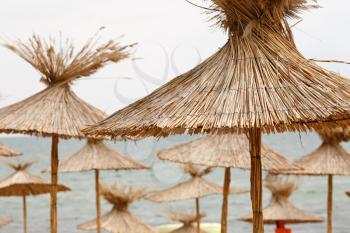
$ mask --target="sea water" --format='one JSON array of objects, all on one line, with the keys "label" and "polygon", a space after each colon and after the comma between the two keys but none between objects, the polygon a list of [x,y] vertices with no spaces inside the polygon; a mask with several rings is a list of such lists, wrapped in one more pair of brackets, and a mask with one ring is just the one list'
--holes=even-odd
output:
[{"label": "sea water", "polygon": [[[175,136],[157,140],[152,138],[136,142],[108,142],[109,145],[123,153],[152,167],[152,171],[101,171],[101,181],[110,184],[120,184],[144,187],[150,190],[158,190],[172,186],[187,179],[177,164],[170,162],[159,161],[156,157],[156,151],[180,143],[186,142],[195,138],[188,136]],[[59,183],[69,186],[73,191],[58,195],[58,227],[60,233],[78,233],[77,225],[95,218],[95,202],[94,173],[89,171],[84,173],[65,173],[59,174]],[[5,137],[0,139],[0,142],[24,152],[24,156],[14,159],[22,162],[31,161],[37,162],[28,170],[35,174],[39,174],[49,180],[49,174],[43,174],[39,171],[50,166],[50,148],[51,142],[49,138],[24,137]],[[311,213],[326,217],[327,195],[327,177],[307,177],[299,179],[300,188],[291,196],[291,201],[298,207],[302,208]],[[302,134],[287,133],[275,135],[264,136],[263,141],[277,151],[291,159],[296,159],[303,155],[309,153],[320,145],[321,141],[318,136],[312,133]],[[131,211],[146,223],[155,227],[159,225],[171,223],[167,216],[167,210],[194,211],[194,200],[169,203],[159,204],[146,201],[139,201],[130,206]],[[350,199],[343,193],[350,188],[350,177],[334,177],[334,233],[350,233]],[[49,232],[49,211],[50,200],[49,195],[28,198],[28,232],[43,233]],[[238,221],[241,216],[250,214],[251,204],[249,194],[230,196],[229,209],[229,232],[242,233],[251,232],[251,224]],[[13,220],[12,224],[0,229],[0,232],[23,232],[22,209],[22,197],[0,197],[0,217],[8,217]],[[221,196],[212,196],[201,199],[201,208],[208,216],[202,221],[209,222],[220,222]],[[82,147],[85,142],[76,140],[61,140],[59,146],[59,156],[62,160]],[[245,171],[234,169],[232,176],[232,184],[237,187],[250,188],[249,171]],[[319,224],[307,224],[291,226],[294,233],[315,233],[326,232],[326,223]],[[223,169],[216,169],[213,173],[207,176],[208,179],[219,184],[223,184]],[[10,168],[0,164],[0,178],[5,177],[13,172]],[[102,213],[108,212],[111,208],[110,204],[102,200]],[[264,189],[264,206],[268,204],[270,197],[269,191]],[[274,226],[266,226],[266,232],[273,232]],[[342,143],[345,148],[350,152],[350,144]]]}]

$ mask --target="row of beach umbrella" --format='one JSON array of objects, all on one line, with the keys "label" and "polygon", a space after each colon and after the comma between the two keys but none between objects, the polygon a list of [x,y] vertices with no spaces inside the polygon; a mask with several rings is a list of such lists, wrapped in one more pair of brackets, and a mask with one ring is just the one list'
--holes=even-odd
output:
[{"label": "row of beach umbrella", "polygon": [[[236,163],[235,167],[246,170],[249,165],[250,154],[242,148],[247,148],[245,136],[221,135],[223,136],[206,136],[184,144],[177,145],[171,148],[163,150],[158,153],[158,158],[185,163],[184,172],[190,175],[190,179],[173,187],[162,190],[152,192],[148,195],[136,195],[140,198],[157,202],[166,202],[190,199],[194,199],[196,204],[196,232],[200,232],[200,225],[201,213],[199,207],[199,198],[211,195],[220,195],[225,193],[223,187],[202,178],[213,170],[211,166],[200,170],[194,165],[192,160],[196,160],[199,154],[203,154],[201,162],[194,162],[201,165],[210,163],[204,160],[226,163]],[[95,171],[96,185],[96,206],[97,218],[86,224],[79,225],[79,229],[88,230],[93,228],[100,232],[102,227],[113,232],[130,232],[134,227],[124,231],[125,227],[120,228],[115,224],[106,226],[106,222],[115,222],[113,216],[117,219],[120,209],[112,199],[111,189],[125,198],[128,193],[133,197],[132,190],[128,191],[122,186],[120,190],[116,187],[110,188],[101,185],[103,191],[99,191],[99,170],[147,169],[147,166],[133,160],[110,148],[100,140],[88,140],[84,147],[66,159],[60,162],[58,172],[74,172]],[[0,196],[23,196],[24,232],[27,232],[27,219],[26,196],[43,194],[51,192],[51,185],[42,178],[25,172],[33,163],[17,164],[3,161],[17,172],[0,181]],[[268,181],[267,186],[272,191],[272,198],[270,203],[264,211],[264,223],[275,223],[281,218],[286,223],[319,222],[323,220],[304,213],[288,202],[289,195],[296,189],[296,185],[291,182],[283,183]],[[294,174],[313,174],[304,170],[308,169],[301,169],[305,164],[301,162],[316,155],[332,158],[334,151],[332,145],[336,141],[335,149],[339,149],[344,160],[350,157],[339,145],[339,140],[331,140],[323,135],[324,141],[321,146],[309,155],[303,157],[295,164],[263,145],[262,162],[263,168],[273,173],[287,171]],[[111,203],[115,205],[112,211],[103,217],[100,216],[100,204],[99,197],[100,193]],[[238,194],[247,192],[247,190],[229,187],[229,194]],[[58,191],[69,191],[67,187],[60,185],[56,187]],[[251,221],[252,217],[244,217],[243,221]],[[289,171],[287,169],[299,169],[298,173]],[[333,156],[339,156],[339,150]],[[223,203],[228,200],[225,195]],[[324,167],[329,167],[328,161]],[[326,146],[327,150],[320,150]],[[319,171],[316,167],[313,172]],[[9,222],[4,219],[4,224]],[[328,160],[322,159],[323,163]],[[282,170],[283,163],[285,166]]]},{"label": "row of beach umbrella", "polygon": [[[7,157],[11,157],[18,156],[22,155],[22,153],[17,151],[16,150],[6,146],[6,145],[0,143],[0,156]],[[0,219],[0,228],[7,225],[13,221],[9,219]]]},{"label": "row of beach umbrella", "polygon": [[[339,126],[346,127],[350,125],[350,82],[342,76],[325,69],[305,57],[297,50],[289,20],[299,18],[299,11],[311,8],[307,0],[297,1],[284,0],[278,1],[256,0],[241,1],[231,0],[211,0],[211,6],[204,9],[219,26],[227,32],[228,42],[213,55],[191,70],[167,83],[149,95],[107,117],[105,113],[87,103],[74,94],[70,86],[72,82],[91,75],[107,64],[117,62],[128,57],[128,46],[121,46],[112,40],[100,45],[93,37],[81,48],[76,50],[70,42],[65,40],[58,41],[52,40],[46,41],[35,35],[27,41],[7,42],[5,46],[33,66],[41,74],[41,81],[47,86],[44,90],[22,101],[0,109],[0,132],[24,134],[52,138],[51,157],[51,200],[50,213],[51,233],[57,233],[58,145],[60,139],[80,138],[105,139],[128,139],[137,140],[148,137],[164,137],[177,134],[225,134],[232,135],[243,133],[248,136],[244,150],[249,151],[251,178],[251,193],[253,216],[253,233],[263,233],[262,187],[262,177],[264,149],[261,139],[263,133],[291,131],[321,131],[326,128]],[[226,172],[223,211],[223,232],[226,232],[227,201],[230,166],[224,165]]]},{"label": "row of beach umbrella", "polygon": [[350,112],[350,81],[334,72],[329,71],[303,56],[298,50],[293,35],[291,21],[295,19],[299,20],[301,11],[317,7],[317,3],[305,0],[284,0],[278,1],[256,0],[241,1],[231,0],[211,0],[208,7],[201,7],[219,27],[225,31],[228,38],[227,43],[214,54],[192,69],[168,82],[145,97],[121,109],[102,121],[82,131],[90,136],[107,137],[113,139],[141,139],[149,137],[165,137],[177,134],[231,134],[244,133],[248,136],[251,161],[251,193],[253,216],[253,233],[264,233],[262,203],[263,190],[262,181],[262,134],[277,133],[288,131],[317,131],[336,126],[345,127],[349,126]]}]

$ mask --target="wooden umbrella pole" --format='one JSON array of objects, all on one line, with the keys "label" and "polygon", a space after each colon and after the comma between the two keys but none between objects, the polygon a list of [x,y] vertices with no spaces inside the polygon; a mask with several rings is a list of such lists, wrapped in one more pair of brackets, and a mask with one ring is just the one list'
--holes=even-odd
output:
[{"label": "wooden umbrella pole", "polygon": [[231,169],[232,168],[228,167],[226,168],[225,169],[224,181],[223,196],[222,208],[221,223],[221,233],[227,233],[227,226],[228,208],[228,197],[230,189],[231,175]]},{"label": "wooden umbrella pole", "polygon": [[51,200],[50,209],[50,215],[51,233],[57,233],[57,189],[58,177],[57,173],[58,169],[58,162],[59,164],[58,157],[58,146],[59,140],[58,135],[53,135],[52,137],[51,158],[51,180],[52,188],[50,196]]},{"label": "wooden umbrella pole", "polygon": [[195,199],[196,203],[196,215],[197,229],[197,233],[198,233],[202,232],[200,230],[200,209],[199,198],[197,198]]},{"label": "wooden umbrella pole", "polygon": [[99,181],[99,170],[96,169],[95,172],[95,182],[96,198],[96,203],[97,225],[97,232],[100,233],[101,233],[101,219],[100,202],[100,198]]},{"label": "wooden umbrella pole", "polygon": [[262,175],[261,152],[261,139],[262,133],[260,128],[254,128],[249,131],[250,152],[251,158],[251,195],[253,214],[253,233],[264,233],[263,219],[262,204]]},{"label": "wooden umbrella pole", "polygon": [[328,177],[328,198],[327,215],[327,233],[332,233],[332,217],[333,199],[333,177],[334,176],[330,175]]},{"label": "wooden umbrella pole", "polygon": [[23,196],[23,221],[24,233],[27,233],[27,209],[26,196]]}]

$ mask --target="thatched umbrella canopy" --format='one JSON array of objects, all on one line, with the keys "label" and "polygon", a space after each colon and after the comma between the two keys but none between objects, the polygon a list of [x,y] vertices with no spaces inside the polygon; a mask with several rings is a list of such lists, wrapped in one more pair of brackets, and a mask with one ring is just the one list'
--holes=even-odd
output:
[{"label": "thatched umbrella canopy", "polygon": [[348,192],[350,191],[346,192],[346,195],[350,197],[350,192]]},{"label": "thatched umbrella canopy", "polygon": [[[288,224],[313,223],[317,223],[325,221],[321,217],[311,214],[305,212],[305,211],[294,206],[288,199],[293,192],[297,189],[297,185],[294,182],[278,180],[268,180],[266,186],[271,192],[272,196],[270,202],[267,207],[263,211],[265,224],[276,224],[278,227],[280,222]],[[244,221],[252,222],[253,218],[252,216],[248,216],[240,219]]]},{"label": "thatched umbrella canopy", "polygon": [[9,157],[19,156],[23,154],[22,153],[17,151],[14,149],[8,147],[0,143],[0,156]]},{"label": "thatched umbrella canopy", "polygon": [[[89,139],[85,146],[75,153],[64,160],[59,162],[58,171],[61,172],[73,172],[94,171],[95,173],[96,206],[97,220],[97,232],[101,233],[100,213],[99,174],[99,170],[121,170],[144,169],[150,169],[147,166],[137,161],[131,159],[117,151],[110,148],[100,140]],[[48,171],[48,169],[44,171]]]},{"label": "thatched umbrella canopy", "polygon": [[[155,233],[156,231],[146,224],[142,222],[130,212],[129,213],[128,206],[129,204],[143,198],[145,194],[145,189],[137,189],[122,187],[118,187],[114,186],[110,187],[105,185],[101,185],[101,193],[108,202],[113,205],[112,210],[100,218],[102,227],[107,231],[114,233],[129,233],[134,232],[151,233]],[[88,222],[80,225],[79,224],[78,229],[83,230],[89,231],[97,229],[97,225],[96,220],[92,220]]]},{"label": "thatched umbrella canopy", "polygon": [[[59,138],[67,139],[72,138],[84,138],[85,136],[80,130],[105,118],[105,113],[87,103],[74,94],[70,86],[72,82],[80,78],[86,77],[91,75],[110,62],[117,62],[123,59],[127,58],[126,48],[111,40],[99,46],[96,38],[90,38],[82,48],[77,50],[71,42],[62,38],[57,41],[53,39],[46,41],[35,35],[34,35],[26,41],[17,41],[13,43],[6,43],[5,47],[9,49],[33,66],[41,74],[41,82],[45,84],[46,88],[38,93],[22,101],[0,109],[0,132],[27,134],[37,136],[52,137],[51,160],[51,182],[56,188],[57,180],[58,152],[58,146]],[[57,233],[57,193],[54,187],[51,194],[51,233]]]},{"label": "thatched umbrella canopy", "polygon": [[[225,134],[223,135],[212,135],[204,136],[198,139],[196,139],[187,143],[179,144],[170,148],[158,151],[157,156],[162,160],[168,160],[180,163],[189,164],[195,164],[213,167],[225,167],[230,168],[230,167],[242,169],[251,169],[251,159],[249,149],[249,140],[245,135],[229,134]],[[269,171],[282,171],[299,170],[302,168],[294,162],[286,158],[269,147],[268,145],[262,144],[261,158],[262,162],[262,169]]]},{"label": "thatched umbrella canopy", "polygon": [[9,219],[0,219],[0,228],[1,228],[7,225],[13,221]]},{"label": "thatched umbrella canopy", "polygon": [[254,233],[263,233],[261,165],[261,132],[304,131],[323,128],[327,122],[331,125],[348,125],[350,116],[350,87],[348,82],[337,74],[321,67],[314,62],[307,59],[298,51],[294,43],[290,26],[288,25],[289,19],[297,17],[300,10],[308,9],[308,0],[283,0],[277,1],[255,0],[242,1],[230,0],[212,0],[212,6],[208,10],[216,22],[227,31],[228,41],[219,51],[191,70],[167,83],[149,95],[118,111],[96,125],[83,131],[90,135],[108,136],[112,138],[121,137],[129,137],[142,138],[151,136],[162,137],[174,134],[193,133],[231,133],[244,132],[249,134],[252,162],[251,188],[254,217]]},{"label": "thatched umbrella canopy", "polygon": [[321,176],[328,176],[328,190],[327,213],[327,232],[332,233],[333,192],[333,176],[350,176],[350,156],[340,144],[341,140],[344,138],[341,133],[341,132],[337,130],[332,134],[328,132],[325,133],[324,131],[320,133],[321,137],[323,140],[322,144],[315,150],[309,154],[302,157],[295,162],[299,165],[305,169],[304,170],[281,172],[294,175]]},{"label": "thatched umbrella canopy", "polygon": [[[222,232],[227,232],[228,201],[231,173],[231,167],[243,169],[251,169],[251,160],[249,148],[249,139],[244,135],[227,134],[225,135],[213,135],[205,136],[187,143],[177,145],[168,149],[162,150],[157,153],[158,157],[162,160],[168,160],[185,164],[189,163],[215,167],[224,167],[225,169],[224,187],[222,208],[221,225]],[[270,171],[291,170],[298,170],[300,167],[293,162],[272,150],[266,145],[262,144],[261,158],[262,168],[264,170]]]},{"label": "thatched umbrella canopy", "polygon": [[[206,180],[202,177],[212,172],[212,168],[210,167],[200,170],[192,164],[188,164],[184,166],[184,172],[190,174],[191,178],[184,182],[164,190],[154,192],[147,196],[146,199],[157,202],[164,202],[177,201],[182,200],[195,199],[196,204],[197,222],[197,233],[201,232],[200,231],[200,206],[199,199],[206,196],[215,195],[222,195],[223,191],[223,187],[216,184]],[[229,191],[230,194],[239,194],[248,192],[249,191],[237,188],[230,188]]]},{"label": "thatched umbrella canopy", "polygon": [[[33,163],[16,164],[6,161],[2,161],[15,170],[15,173],[1,180],[0,181],[0,196],[23,196],[23,206],[24,228],[24,233],[27,233],[27,211],[26,196],[33,195],[39,195],[49,193],[53,190],[53,185],[41,177],[31,174],[26,171]],[[56,188],[58,192],[65,191],[70,191],[70,189],[65,186],[57,184]]]},{"label": "thatched umbrella canopy", "polygon": [[[170,217],[172,221],[176,222],[180,222],[182,225],[182,226],[170,232],[171,233],[197,233],[197,229],[193,225],[196,221],[198,217],[197,214],[187,214],[177,213],[173,211],[172,210],[169,214]],[[205,216],[206,215],[201,213],[199,217],[201,219],[205,217]],[[201,229],[200,233],[206,233],[206,231],[202,230]]]}]

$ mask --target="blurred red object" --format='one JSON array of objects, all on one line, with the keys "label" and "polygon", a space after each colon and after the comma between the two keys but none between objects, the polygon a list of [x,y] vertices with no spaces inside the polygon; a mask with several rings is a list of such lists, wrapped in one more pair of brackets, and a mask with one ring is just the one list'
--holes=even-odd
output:
[{"label": "blurred red object", "polygon": [[292,233],[291,229],[289,229],[285,228],[285,222],[283,221],[278,221],[277,224],[277,230],[276,228],[275,233]]}]

